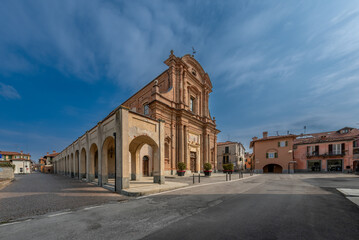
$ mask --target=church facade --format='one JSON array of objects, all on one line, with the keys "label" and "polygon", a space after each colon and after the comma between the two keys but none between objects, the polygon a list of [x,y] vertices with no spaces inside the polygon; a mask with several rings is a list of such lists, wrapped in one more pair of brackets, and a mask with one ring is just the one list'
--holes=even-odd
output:
[{"label": "church facade", "polygon": [[[169,58],[164,62],[169,68],[122,104],[127,107],[132,111],[148,116],[155,119],[160,119],[164,120],[164,137],[165,141],[164,148],[164,166],[166,174],[175,174],[178,161],[186,163],[188,173],[203,171],[203,163],[211,163],[214,170],[217,168],[217,150],[216,146],[218,130],[216,128],[215,118],[212,118],[209,111],[209,95],[212,91],[212,85],[209,77],[202,67],[194,57],[188,54],[182,57],[176,57],[172,50]],[[151,155],[151,150],[147,148],[141,152],[141,157],[144,158],[143,164],[147,170],[147,157]],[[152,170],[148,170],[145,174]]]}]

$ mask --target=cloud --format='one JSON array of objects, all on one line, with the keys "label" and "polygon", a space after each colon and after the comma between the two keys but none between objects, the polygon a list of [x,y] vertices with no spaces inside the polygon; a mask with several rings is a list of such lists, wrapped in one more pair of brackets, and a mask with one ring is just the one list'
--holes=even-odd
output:
[{"label": "cloud", "polygon": [[11,86],[0,82],[0,96],[8,100],[13,99],[21,99],[21,97],[15,88]]}]

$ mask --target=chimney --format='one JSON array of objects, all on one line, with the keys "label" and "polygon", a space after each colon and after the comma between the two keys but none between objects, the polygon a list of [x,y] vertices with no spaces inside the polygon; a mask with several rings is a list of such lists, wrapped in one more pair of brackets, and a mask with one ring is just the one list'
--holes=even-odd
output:
[{"label": "chimney", "polygon": [[20,151],[22,155],[23,152],[24,151]]},{"label": "chimney", "polygon": [[47,156],[49,153],[50,152],[47,152]]},{"label": "chimney", "polygon": [[56,153],[55,149],[54,151],[53,149],[53,153]]},{"label": "chimney", "polygon": [[252,140],[254,141],[258,139],[257,137],[253,137]]},{"label": "chimney", "polygon": [[268,132],[266,131],[264,132],[263,133],[263,138],[267,138],[268,134]]}]

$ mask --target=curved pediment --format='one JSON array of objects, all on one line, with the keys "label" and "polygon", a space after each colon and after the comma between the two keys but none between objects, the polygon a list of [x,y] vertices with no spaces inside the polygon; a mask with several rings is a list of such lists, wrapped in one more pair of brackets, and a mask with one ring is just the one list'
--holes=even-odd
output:
[{"label": "curved pediment", "polygon": [[181,58],[183,62],[185,62],[188,67],[188,71],[192,73],[191,74],[203,83],[209,85],[210,88],[212,88],[212,84],[207,73],[204,70],[197,60],[193,57],[191,55],[187,54]]}]

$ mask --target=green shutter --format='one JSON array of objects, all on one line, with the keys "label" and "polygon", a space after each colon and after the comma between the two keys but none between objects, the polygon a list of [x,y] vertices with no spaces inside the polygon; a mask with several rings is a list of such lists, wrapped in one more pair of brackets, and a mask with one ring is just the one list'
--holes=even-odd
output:
[{"label": "green shutter", "polygon": [[278,142],[278,147],[280,147],[280,142]]},{"label": "green shutter", "polygon": [[285,141],[285,146],[288,146],[288,141]]},{"label": "green shutter", "polygon": [[268,153],[266,153],[266,158],[268,158]]},{"label": "green shutter", "polygon": [[278,153],[275,153],[275,158],[278,158]]}]

